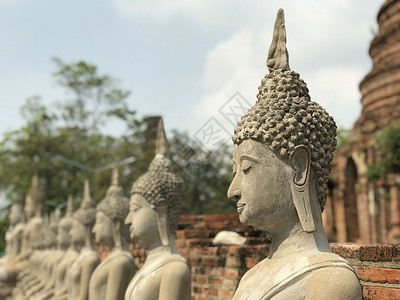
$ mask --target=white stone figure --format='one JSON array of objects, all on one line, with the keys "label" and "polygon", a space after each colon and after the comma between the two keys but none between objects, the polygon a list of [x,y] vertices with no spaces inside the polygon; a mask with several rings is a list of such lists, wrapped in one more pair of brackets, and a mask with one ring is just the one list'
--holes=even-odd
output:
[{"label": "white stone figure", "polygon": [[[90,194],[90,189],[89,182],[86,178],[84,185],[83,199],[79,209],[74,214],[71,228],[69,232],[70,238],[75,250],[77,250],[71,258],[64,263],[65,271],[61,273],[59,271],[55,287],[54,300],[76,299],[80,294],[82,287],[82,293],[87,293],[88,285],[91,273],[99,262],[97,252],[94,251],[94,246],[93,237],[91,231],[95,221],[95,213],[96,215],[95,203]],[[89,274],[83,274],[83,267],[87,267],[90,271]],[[83,265],[85,261],[88,265]]]},{"label": "white stone figure", "polygon": [[237,202],[237,209],[241,222],[269,232],[273,238],[269,256],[247,272],[241,280],[233,299],[325,299],[361,299],[360,285],[354,270],[346,260],[331,252],[322,224],[321,215],[325,202],[326,186],[336,143],[336,126],[333,120],[323,108],[311,100],[305,82],[289,68],[283,10],[279,10],[267,62],[270,73],[262,80],[256,103],[242,118],[235,129],[234,137],[233,170],[234,177],[228,191],[228,196]]},{"label": "white stone figure", "polygon": [[29,219],[26,225],[23,226],[22,236],[19,254],[0,268],[0,282],[15,282],[18,274],[22,271],[27,270],[29,263],[29,258],[33,250],[41,246],[41,241],[38,235],[40,234],[39,229],[43,223],[43,219],[42,217],[44,201],[44,194],[39,185],[39,177],[35,174],[32,179],[32,183],[29,191],[26,197],[26,203],[24,209],[25,214]]},{"label": "white stone figure", "polygon": [[77,257],[76,244],[71,239],[69,233],[72,227],[73,219],[73,200],[71,196],[69,196],[65,216],[61,218],[57,225],[57,234],[56,239],[57,249],[54,250],[49,258],[50,268],[49,279],[45,281],[45,285],[39,290],[29,297],[33,300],[49,299],[53,299],[55,292],[56,284],[60,277],[64,276],[67,267],[71,260]]},{"label": "white stone figure", "polygon": [[38,275],[40,278],[40,283],[30,288],[25,294],[25,296],[33,299],[39,297],[37,296],[55,285],[56,271],[58,264],[63,257],[67,248],[70,244],[68,233],[72,224],[73,205],[72,201],[72,197],[69,197],[67,206],[66,217],[60,219],[60,211],[57,207],[52,215],[50,225],[51,230],[55,232],[56,236],[56,249],[50,249],[41,253],[40,267]]},{"label": "white stone figure", "polygon": [[21,229],[17,228],[18,224],[22,221],[23,217],[23,208],[22,199],[18,199],[15,203],[12,204],[10,208],[9,219],[10,225],[7,231],[5,236],[6,244],[6,256],[1,259],[0,265],[4,264],[6,261],[11,259],[19,254],[21,246],[21,237],[19,233]]},{"label": "white stone figure", "polygon": [[125,295],[125,300],[146,300],[151,299],[186,300],[191,298],[190,289],[190,271],[186,261],[177,251],[174,236],[178,221],[184,186],[183,180],[174,173],[171,161],[167,153],[167,143],[161,118],[159,125],[156,155],[150,165],[148,172],[141,176],[133,185],[131,192],[130,212],[126,219],[126,223],[130,225],[131,238],[141,240],[146,246],[149,251],[143,267],[137,272],[129,285]]},{"label": "white stone figure", "polygon": [[97,206],[96,222],[93,228],[96,244],[108,246],[111,251],[103,262],[95,269],[90,280],[89,300],[115,300],[124,299],[125,291],[130,281],[136,270],[136,266],[133,257],[129,251],[128,243],[129,233],[127,226],[123,223],[129,211],[129,199],[124,196],[123,189],[119,186],[118,177],[118,170],[114,167],[113,172],[111,185],[107,192],[106,196]]}]

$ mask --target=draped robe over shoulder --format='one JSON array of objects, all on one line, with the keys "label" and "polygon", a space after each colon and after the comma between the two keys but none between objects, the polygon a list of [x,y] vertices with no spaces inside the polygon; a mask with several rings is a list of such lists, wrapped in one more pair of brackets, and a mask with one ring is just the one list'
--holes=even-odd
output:
[{"label": "draped robe over shoulder", "polygon": [[354,273],[354,270],[346,260],[335,254],[326,252],[322,252],[312,257],[302,257],[296,256],[292,263],[289,258],[282,259],[282,263],[279,263],[271,264],[271,259],[266,258],[246,273],[242,279],[232,300],[261,300],[300,299],[304,299],[304,289],[301,288],[305,283],[308,277],[315,272],[324,268],[340,268],[348,271]]}]

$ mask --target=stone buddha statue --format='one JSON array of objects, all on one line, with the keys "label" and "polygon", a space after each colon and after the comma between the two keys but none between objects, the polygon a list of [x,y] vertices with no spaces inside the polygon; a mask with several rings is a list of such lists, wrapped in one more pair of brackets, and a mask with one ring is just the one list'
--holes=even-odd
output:
[{"label": "stone buddha statue", "polygon": [[293,71],[289,69],[283,10],[279,10],[274,29],[273,40],[269,50],[267,65],[270,72],[262,79],[255,105],[242,117],[234,131],[233,172],[234,176],[228,191],[228,197],[236,201],[240,222],[270,232],[272,240],[269,256],[247,272],[241,280],[233,299],[361,299],[360,285],[354,270],[347,261],[331,252],[322,224],[321,215],[324,207],[327,182],[336,142],[336,126],[334,121],[322,107],[311,100],[306,83]]},{"label": "stone buddha statue", "polygon": [[67,207],[66,216],[60,220],[61,212],[59,208],[57,208],[51,213],[50,218],[49,230],[56,236],[54,244],[55,248],[47,249],[36,255],[41,257],[36,260],[38,265],[35,268],[34,273],[36,273],[39,280],[38,284],[31,285],[23,295],[27,298],[38,298],[40,294],[55,286],[55,282],[57,265],[63,256],[70,243],[68,233],[71,227],[72,223],[73,206],[72,197],[69,197]]},{"label": "stone buddha statue", "polygon": [[92,271],[98,263],[98,256],[94,249],[93,237],[91,231],[95,221],[95,213],[96,215],[95,203],[90,194],[89,180],[85,180],[84,185],[83,199],[79,209],[74,214],[71,229],[69,233],[70,238],[74,251],[70,258],[65,261],[62,266],[66,268],[63,272],[58,272],[54,296],[53,300],[61,300],[69,298],[74,299],[78,297],[80,293],[81,286],[84,286],[84,290],[86,290],[89,282],[90,274],[84,274],[83,278],[82,276],[83,261],[87,259],[90,263],[88,266]]},{"label": "stone buddha statue", "polygon": [[[38,286],[35,290],[26,294],[32,299],[51,299],[54,295],[56,283],[58,276],[58,268],[68,257],[76,255],[75,246],[71,241],[69,234],[72,227],[73,219],[73,200],[71,196],[68,199],[65,216],[60,219],[57,224],[57,229],[56,242],[57,248],[47,255],[46,259],[49,269],[43,272],[42,286]],[[64,269],[65,268],[61,268],[61,275]]]},{"label": "stone buddha statue", "polygon": [[20,234],[22,226],[18,226],[19,222],[20,223],[24,224],[23,215],[23,205],[22,200],[24,200],[20,198],[11,205],[9,215],[9,221],[10,225],[5,235],[6,247],[5,251],[7,255],[0,259],[0,266],[5,264],[5,263],[18,255],[20,251],[21,247],[21,236]]},{"label": "stone buddha statue", "polygon": [[89,300],[120,300],[124,299],[125,291],[132,277],[136,271],[136,267],[133,257],[129,251],[128,243],[129,235],[128,227],[123,223],[129,211],[129,199],[124,196],[123,189],[119,186],[118,175],[118,169],[114,168],[112,175],[112,182],[104,199],[97,206],[96,222],[93,228],[93,232],[95,236],[95,241],[97,245],[107,246],[111,251],[105,259],[94,271],[90,280],[89,296]]},{"label": "stone buddha statue", "polygon": [[42,216],[44,203],[44,193],[39,186],[39,177],[34,174],[30,189],[26,197],[26,203],[24,209],[25,214],[29,219],[28,223],[23,226],[22,236],[20,250],[19,254],[14,257],[14,258],[3,265],[0,269],[0,282],[15,282],[18,274],[23,270],[27,270],[29,263],[29,257],[35,247],[42,242],[40,241],[38,228],[42,226],[43,222]]},{"label": "stone buddha statue", "polygon": [[6,244],[6,255],[0,259],[0,299],[5,298],[10,295],[14,287],[15,283],[13,280],[8,280],[8,275],[7,268],[10,268],[14,263],[18,263],[18,256],[21,251],[21,245],[22,237],[25,225],[25,216],[24,218],[22,199],[17,199],[17,201],[12,204],[10,208],[9,218],[10,224],[5,236]]},{"label": "stone buddha statue", "polygon": [[54,250],[55,243],[56,239],[55,233],[51,230],[47,221],[46,216],[43,223],[36,223],[37,227],[34,231],[36,236],[34,239],[36,241],[32,245],[33,251],[29,259],[29,274],[19,279],[18,285],[22,288],[23,295],[27,298],[34,293],[44,287],[45,280],[44,277],[47,271],[48,264],[52,257],[51,255]]},{"label": "stone buddha statue", "polygon": [[[100,262],[99,257],[94,248],[94,243],[92,231],[93,226],[95,223],[95,215],[96,211],[94,207],[95,205],[94,201],[91,200],[86,203],[86,209],[82,209],[83,207],[74,214],[74,219],[72,224],[72,228],[70,232],[71,239],[75,239],[83,233],[85,242],[83,247],[80,251],[79,256],[72,265],[68,272],[66,284],[66,288],[67,294],[60,295],[56,300],[67,299],[75,300],[78,299],[88,299],[88,288],[91,275],[93,271]],[[85,182],[85,192],[84,199],[90,199],[89,184],[87,180]]]},{"label": "stone buddha statue", "polygon": [[136,273],[129,285],[125,295],[125,300],[157,299],[184,300],[191,298],[190,277],[190,271],[186,260],[177,253],[174,236],[178,223],[179,215],[184,189],[183,180],[174,173],[172,163],[167,153],[167,142],[162,121],[160,119],[156,151],[156,155],[150,165],[148,172],[143,175],[134,183],[131,191],[130,210],[125,222],[130,225],[130,233],[131,239],[142,241],[149,251],[143,267]]}]

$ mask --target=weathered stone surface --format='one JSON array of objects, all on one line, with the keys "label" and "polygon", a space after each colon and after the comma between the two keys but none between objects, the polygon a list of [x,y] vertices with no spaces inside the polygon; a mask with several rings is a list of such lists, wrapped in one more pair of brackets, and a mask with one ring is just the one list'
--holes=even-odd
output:
[{"label": "weathered stone surface", "polygon": [[96,222],[93,228],[96,243],[103,249],[109,249],[108,254],[96,268],[93,272],[88,289],[89,291],[89,300],[124,299],[125,291],[130,281],[136,270],[134,259],[129,251],[128,242],[129,236],[128,229],[124,222],[129,210],[129,200],[124,195],[122,187],[120,187],[118,169],[114,167],[113,172],[111,185],[104,199],[97,206]]},{"label": "weathered stone surface", "polygon": [[[323,108],[311,100],[305,82],[289,68],[283,10],[279,10],[275,24],[274,33],[268,56],[267,65],[271,73],[266,75],[262,80],[256,103],[239,121],[232,138],[235,144],[233,154],[233,179],[228,191],[228,197],[237,202],[237,210],[241,222],[269,232],[273,239],[268,257],[257,264],[243,276],[232,299],[361,299],[361,290],[359,282],[351,265],[341,257],[332,253],[324,232],[321,214],[324,207],[328,177],[336,143],[336,126],[333,120]],[[226,266],[235,267],[242,265],[242,261],[234,256],[227,256]]]},{"label": "weathered stone surface", "polygon": [[140,177],[132,186],[131,195],[130,212],[126,220],[126,224],[130,224],[130,233],[132,239],[140,240],[148,249],[148,254],[143,266],[136,274],[129,285],[125,296],[126,300],[156,299],[187,300],[191,298],[190,271],[186,260],[177,253],[174,235],[177,228],[179,215],[184,189],[183,180],[174,173],[172,163],[168,156],[167,145],[162,119],[160,119],[157,142],[156,155],[150,165],[148,172]]}]

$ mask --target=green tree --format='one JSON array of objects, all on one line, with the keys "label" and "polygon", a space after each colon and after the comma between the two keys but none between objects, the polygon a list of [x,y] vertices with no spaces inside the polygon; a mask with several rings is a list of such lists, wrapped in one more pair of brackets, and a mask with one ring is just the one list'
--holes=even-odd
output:
[{"label": "green tree", "polygon": [[[69,194],[81,198],[84,178],[92,179],[92,192],[96,185],[96,201],[102,199],[110,184],[111,170],[97,172],[95,177],[93,170],[101,166],[108,165],[132,156],[136,159],[128,165],[120,167],[121,183],[128,196],[133,182],[147,170],[154,156],[156,135],[159,116],[149,117],[142,120],[136,117],[136,112],[129,108],[126,100],[130,93],[118,87],[118,81],[108,75],[99,74],[98,67],[82,61],[68,64],[58,59],[54,59],[57,69],[54,76],[58,84],[63,86],[68,96],[54,107],[46,107],[37,96],[28,99],[20,111],[26,123],[19,129],[6,133],[0,141],[0,192],[12,201],[18,194],[28,191],[33,173],[38,173],[46,192],[47,200],[55,204],[65,202]],[[225,196],[231,180],[231,149],[225,145],[214,151],[204,150],[190,136],[175,130],[169,138],[170,151],[177,170],[186,181],[186,194],[183,206],[183,213],[194,214],[217,213],[229,213],[237,211],[234,203]],[[101,129],[112,118],[117,118],[126,124],[126,131],[117,136],[105,135]],[[5,225],[8,221],[0,216],[0,233],[6,229]],[[72,161],[82,164],[82,169],[63,162]]]},{"label": "green tree", "polygon": [[380,153],[382,157],[382,162],[386,173],[387,172],[400,172],[400,125],[395,126],[389,126],[382,131],[378,136],[378,148]]},{"label": "green tree", "polygon": [[[121,144],[126,140],[120,137],[105,135],[101,133],[100,128],[108,120],[113,117],[118,118],[129,124],[128,130],[133,130],[141,126],[141,122],[135,118],[135,111],[129,109],[126,99],[130,93],[117,87],[117,81],[110,76],[99,74],[96,66],[83,62],[67,64],[58,59],[54,59],[58,70],[53,74],[58,82],[67,92],[68,98],[61,102],[53,110],[41,104],[39,96],[28,99],[21,112],[27,123],[21,129],[6,133],[0,144],[0,190],[5,191],[8,197],[28,190],[31,176],[36,172],[42,178],[46,191],[47,199],[57,203],[64,202],[69,194],[76,196],[81,196],[84,177],[93,178],[93,173],[89,170],[124,159],[127,151],[120,151]],[[105,174],[98,174],[100,181],[108,180],[106,184],[101,184],[97,194],[98,198],[103,197],[109,184],[110,171]],[[60,157],[78,162],[89,167],[85,170],[63,163]],[[134,153],[134,139],[130,138],[130,148]]]},{"label": "green tree", "polygon": [[186,133],[181,133],[175,130],[172,136],[169,140],[170,150],[178,171],[185,181],[186,185],[186,190],[185,199],[183,205],[183,213],[190,214],[204,214],[227,213],[232,213],[236,212],[236,207],[234,202],[227,198],[227,191],[232,178],[232,166],[231,157],[232,149],[226,145],[221,145],[218,149],[212,150],[203,150],[199,144]]},{"label": "green tree", "polygon": [[340,126],[337,130],[337,146],[338,148],[344,146],[348,144],[350,140],[351,130],[341,127]]}]

